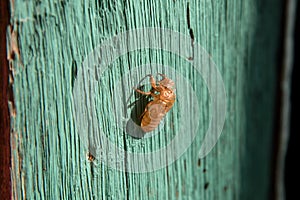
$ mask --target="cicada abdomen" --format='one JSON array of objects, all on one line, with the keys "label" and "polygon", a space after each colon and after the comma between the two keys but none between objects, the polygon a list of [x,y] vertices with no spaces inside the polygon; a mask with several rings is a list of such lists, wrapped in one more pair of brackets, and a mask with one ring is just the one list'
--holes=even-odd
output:
[{"label": "cicada abdomen", "polygon": [[150,132],[154,130],[160,123],[160,122],[165,115],[166,114],[165,109],[159,102],[157,103],[153,101],[151,101],[155,103],[153,103],[150,105],[148,104],[141,121],[141,127],[144,132]]}]

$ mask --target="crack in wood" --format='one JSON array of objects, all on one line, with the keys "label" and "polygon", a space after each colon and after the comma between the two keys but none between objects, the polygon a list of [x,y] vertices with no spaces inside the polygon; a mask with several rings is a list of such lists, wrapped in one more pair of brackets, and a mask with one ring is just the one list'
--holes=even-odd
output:
[{"label": "crack in wood", "polygon": [[191,39],[192,52],[192,56],[188,57],[188,60],[193,60],[194,58],[194,35],[192,27],[191,29],[190,17],[190,13],[189,2],[187,2],[187,15],[186,13],[187,21],[187,25],[189,30],[189,34]]}]

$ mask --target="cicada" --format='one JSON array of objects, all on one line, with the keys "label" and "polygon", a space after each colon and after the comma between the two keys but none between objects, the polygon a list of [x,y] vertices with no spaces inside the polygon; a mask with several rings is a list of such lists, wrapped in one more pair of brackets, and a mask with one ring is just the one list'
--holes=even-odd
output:
[{"label": "cicada", "polygon": [[149,92],[145,92],[138,89],[135,89],[135,91],[144,95],[151,95],[153,99],[152,101],[151,101],[147,104],[145,109],[141,116],[141,129],[145,132],[150,132],[154,130],[159,124],[162,119],[166,114],[172,107],[174,103],[176,98],[175,91],[175,86],[174,81],[173,81],[164,75],[165,74],[158,74],[164,78],[160,81],[156,82],[153,76],[149,75],[152,88]]}]

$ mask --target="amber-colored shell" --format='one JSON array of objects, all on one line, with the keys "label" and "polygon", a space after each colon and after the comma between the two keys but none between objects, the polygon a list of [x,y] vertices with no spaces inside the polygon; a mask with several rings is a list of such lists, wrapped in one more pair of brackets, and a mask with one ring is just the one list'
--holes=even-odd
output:
[{"label": "amber-colored shell", "polygon": [[161,120],[172,107],[175,101],[176,97],[175,93],[174,92],[174,82],[170,79],[168,79],[165,75],[161,74],[160,74],[163,78],[163,79],[157,83],[155,81],[152,75],[150,75],[150,82],[152,86],[153,90],[149,92],[144,92],[140,90],[136,89],[136,91],[142,94],[149,95],[153,96],[153,101],[152,101],[147,104],[145,109],[141,117],[142,117],[141,123],[141,127],[144,132],[150,132],[157,128]]}]

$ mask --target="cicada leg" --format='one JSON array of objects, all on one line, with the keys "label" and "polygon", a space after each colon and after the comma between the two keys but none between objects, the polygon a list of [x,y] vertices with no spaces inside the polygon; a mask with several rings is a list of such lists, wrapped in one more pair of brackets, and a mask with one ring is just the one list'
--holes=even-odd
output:
[{"label": "cicada leg", "polygon": [[145,95],[151,95],[151,92],[145,92],[141,90],[135,88],[134,90],[139,93]]},{"label": "cicada leg", "polygon": [[[154,90],[158,91],[158,86],[157,88],[156,82],[153,76],[151,75],[146,75],[150,77],[150,83]],[[153,93],[151,91],[149,92],[145,92],[136,88],[134,88],[134,90],[142,94],[147,95],[152,95],[153,97]]]},{"label": "cicada leg", "polygon": [[156,82],[153,76],[151,74],[150,77],[150,82],[152,87],[156,90],[157,90],[157,87]]}]

